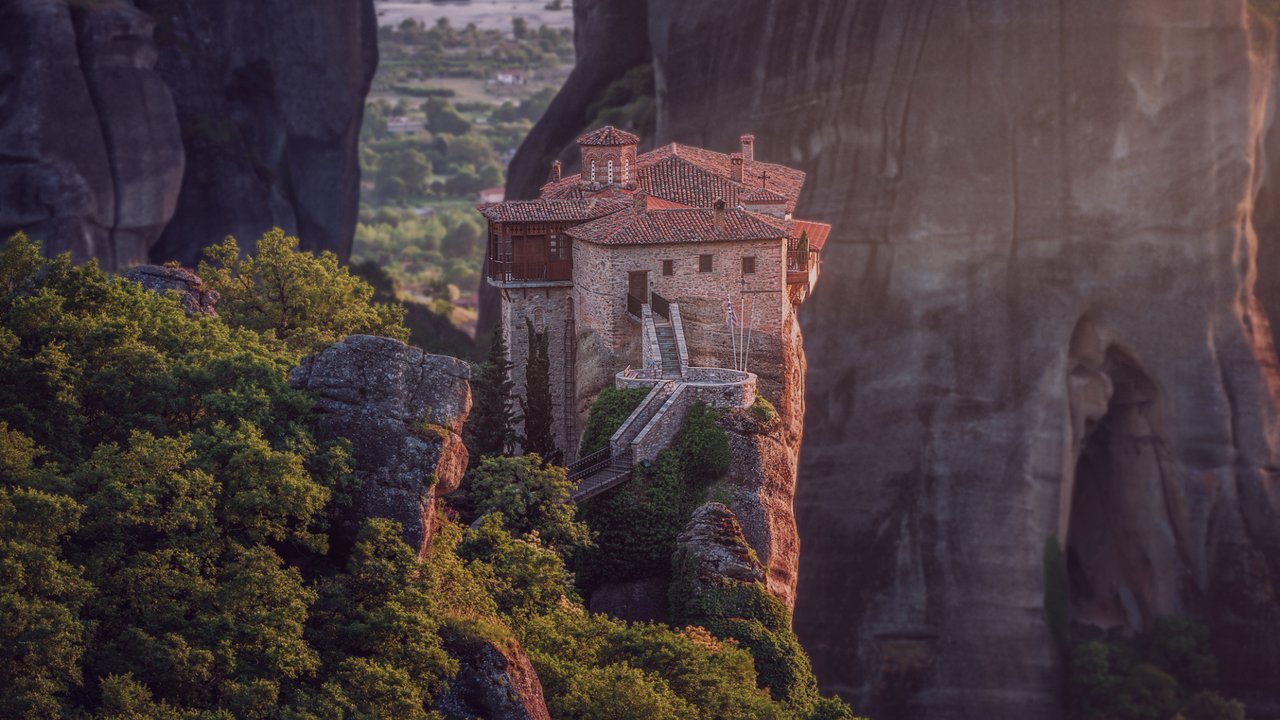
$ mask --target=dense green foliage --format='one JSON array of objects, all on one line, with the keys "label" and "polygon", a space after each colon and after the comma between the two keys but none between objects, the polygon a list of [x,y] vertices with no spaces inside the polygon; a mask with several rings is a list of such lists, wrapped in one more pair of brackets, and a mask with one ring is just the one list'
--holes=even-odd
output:
[{"label": "dense green foliage", "polygon": [[579,455],[584,456],[602,449],[606,446],[612,436],[651,391],[645,388],[620,389],[610,387],[602,390],[590,408],[586,426],[583,432]]},{"label": "dense green foliage", "polygon": [[528,353],[525,365],[525,395],[518,398],[522,413],[519,419],[525,428],[520,440],[524,452],[537,454],[554,464],[561,463],[563,453],[556,446],[553,428],[554,412],[550,380],[549,335],[546,330],[536,330],[531,320],[525,318]]},{"label": "dense green foliage", "polygon": [[690,408],[671,447],[661,453],[651,467],[637,467],[636,480],[617,490],[590,501],[583,506],[582,516],[596,535],[596,547],[587,553],[578,568],[581,583],[589,588],[605,581],[622,581],[669,574],[677,537],[696,507],[705,499],[709,487],[723,476],[729,465],[728,434],[719,426],[717,412],[701,402]]},{"label": "dense green foliage", "polygon": [[[442,520],[425,565],[388,520],[368,519],[351,547],[331,548],[328,522],[355,482],[346,444],[316,439],[310,395],[290,388],[285,379],[299,356],[323,341],[386,319],[367,305],[370,289],[345,274],[310,276],[338,294],[259,287],[262,282],[318,272],[311,256],[263,243],[271,252],[223,263],[241,306],[218,318],[186,315],[178,301],[65,259],[43,261],[32,244],[20,238],[0,246],[0,637],[0,716],[20,718],[440,718],[430,709],[460,664],[445,648],[461,639],[508,648],[518,639],[527,646],[555,717],[793,718],[792,710],[756,687],[756,661],[734,643],[717,641],[701,630],[626,623],[584,613],[564,557],[583,540],[583,527],[569,515],[563,471],[531,458],[489,460],[469,482],[487,515],[473,530]],[[333,303],[322,317],[311,304]]]},{"label": "dense green foliage", "polygon": [[520,635],[549,696],[549,707],[552,717],[574,719],[613,718],[643,720],[654,718],[788,718],[786,710],[755,688],[753,658],[731,643],[720,643],[697,627],[679,631],[660,625],[638,623],[629,625],[600,615],[590,615],[573,608],[565,608],[521,623]]},{"label": "dense green foliage", "polygon": [[479,516],[500,512],[506,530],[519,536],[532,536],[567,558],[590,545],[590,532],[586,524],[575,519],[575,507],[568,501],[575,484],[568,480],[564,468],[547,464],[536,454],[517,457],[487,457],[467,473],[461,488]]},{"label": "dense green foliage", "polygon": [[513,365],[510,361],[503,327],[500,322],[493,331],[489,353],[485,361],[474,370],[472,378],[473,407],[464,434],[473,462],[486,455],[501,455],[512,449],[515,440],[513,398],[514,383],[509,375]]},{"label": "dense green foliage", "polygon": [[372,334],[407,340],[408,332],[403,326],[404,308],[388,304],[372,305],[373,288],[340,265],[336,255],[327,251],[318,256],[297,251],[298,239],[286,236],[282,230],[274,229],[258,241],[254,256],[242,256],[237,243],[233,237],[206,250],[207,261],[200,264],[198,273],[212,289],[221,294],[218,311],[224,322],[232,328],[246,328],[261,334],[267,341],[276,340],[288,352],[300,356],[336,341],[349,334]]},{"label": "dense green foliage", "polygon": [[760,686],[768,688],[774,698],[784,702],[802,716],[812,713],[819,700],[816,680],[808,658],[790,626],[790,618],[786,607],[759,583],[734,583],[709,589],[699,588],[696,576],[696,561],[679,551],[673,561],[673,576],[670,593],[673,618],[678,622],[703,626],[720,639],[734,638],[754,656]]},{"label": "dense green foliage", "polygon": [[1163,617],[1155,619],[1147,632],[1134,638],[1110,636],[1077,644],[1071,652],[1068,689],[1069,715],[1073,720],[1151,720],[1176,717],[1185,720],[1245,720],[1244,708],[1240,703],[1226,699],[1217,693],[1217,662],[1210,650],[1207,630],[1201,625],[1182,618]]}]

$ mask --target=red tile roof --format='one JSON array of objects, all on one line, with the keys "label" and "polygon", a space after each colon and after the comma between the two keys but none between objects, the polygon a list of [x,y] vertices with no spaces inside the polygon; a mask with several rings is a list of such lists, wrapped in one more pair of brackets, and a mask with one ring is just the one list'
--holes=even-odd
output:
[{"label": "red tile roof", "polygon": [[[709,208],[719,198],[732,207],[742,203],[741,196],[760,189],[760,174],[767,174],[767,189],[784,196],[787,212],[793,211],[804,183],[806,173],[782,165],[753,161],[744,163],[744,183],[733,181],[730,155],[674,143],[639,155],[636,164],[636,187],[652,196],[690,206]],[[579,185],[580,177],[574,174],[543,186],[543,198],[567,199],[584,197]]]},{"label": "red tile roof", "polygon": [[786,204],[787,198],[779,193],[767,188],[762,188],[758,187],[740,196],[739,199],[743,204]]},{"label": "red tile roof", "polygon": [[734,209],[726,209],[719,228],[716,222],[716,211],[702,208],[665,209],[636,212],[633,206],[632,211],[616,213],[570,229],[565,232],[572,238],[608,245],[626,245],[780,239],[788,236],[788,229],[766,221],[761,215]]},{"label": "red tile roof", "polygon": [[614,146],[637,145],[641,139],[637,136],[608,125],[579,137],[577,141],[579,145],[596,146]]},{"label": "red tile roof", "polygon": [[511,201],[477,206],[484,217],[492,222],[506,223],[511,222],[585,222],[616,212],[633,204],[629,198],[619,197],[616,193],[586,199],[570,200],[556,199],[552,200],[544,199],[521,201]]},{"label": "red tile roof", "polygon": [[827,241],[832,228],[830,224],[807,221],[797,220],[793,222],[793,227],[790,237],[798,240],[803,233],[807,232],[810,250],[821,250]]}]

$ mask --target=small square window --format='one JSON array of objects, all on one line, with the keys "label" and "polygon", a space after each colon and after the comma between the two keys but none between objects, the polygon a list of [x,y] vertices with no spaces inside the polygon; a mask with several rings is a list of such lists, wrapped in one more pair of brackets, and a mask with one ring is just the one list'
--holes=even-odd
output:
[{"label": "small square window", "polygon": [[699,272],[705,273],[712,272],[713,266],[713,256],[709,254],[699,255]]},{"label": "small square window", "polygon": [[662,260],[662,274],[665,276],[670,276],[674,275],[674,260]]},{"label": "small square window", "polygon": [[756,271],[756,257],[752,256],[747,256],[742,258],[742,272],[745,274],[754,274]]}]

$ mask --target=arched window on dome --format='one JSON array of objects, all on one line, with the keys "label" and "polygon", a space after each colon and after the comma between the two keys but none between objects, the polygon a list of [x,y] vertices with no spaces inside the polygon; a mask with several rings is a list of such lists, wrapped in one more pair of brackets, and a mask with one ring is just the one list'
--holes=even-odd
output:
[{"label": "arched window on dome", "polygon": [[610,185],[614,182],[614,159],[609,159],[607,169],[607,180]]},{"label": "arched window on dome", "polygon": [[597,181],[597,171],[596,160],[593,158],[591,161],[591,182],[594,183]]}]

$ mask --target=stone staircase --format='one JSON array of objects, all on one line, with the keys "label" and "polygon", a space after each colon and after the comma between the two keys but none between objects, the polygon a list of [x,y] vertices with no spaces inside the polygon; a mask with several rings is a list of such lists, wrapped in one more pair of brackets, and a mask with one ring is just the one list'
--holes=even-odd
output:
[{"label": "stone staircase", "polygon": [[672,322],[655,319],[654,326],[658,343],[658,347],[663,369],[662,378],[669,380],[678,380],[681,376],[680,369],[681,365],[676,337]]},{"label": "stone staircase", "polygon": [[672,381],[662,381],[656,385],[611,438],[607,455],[608,465],[604,464],[606,454],[602,452],[586,456],[569,467],[570,478],[574,479],[574,474],[587,473],[580,480],[577,489],[571,493],[570,499],[576,504],[631,480],[633,461],[630,444],[660,411],[678,385]]}]

